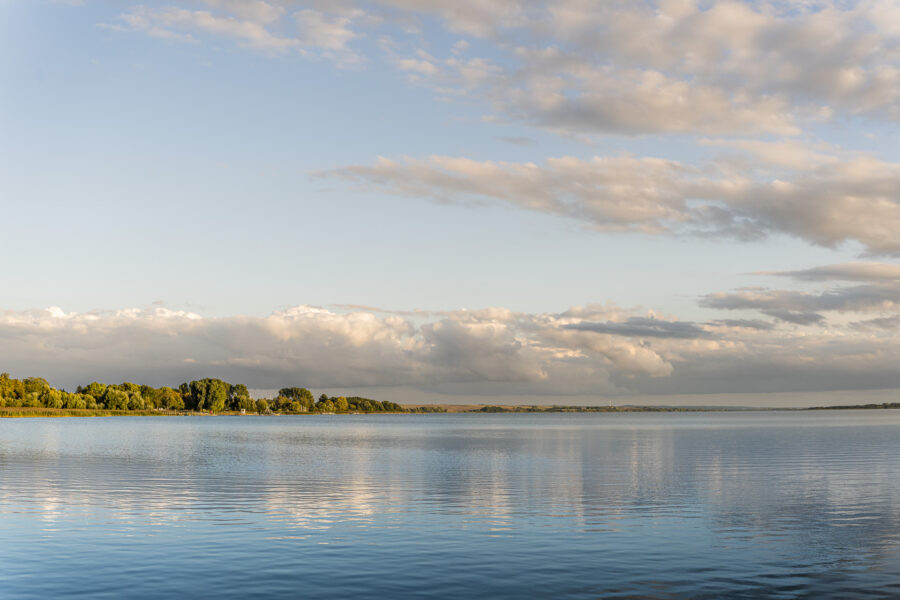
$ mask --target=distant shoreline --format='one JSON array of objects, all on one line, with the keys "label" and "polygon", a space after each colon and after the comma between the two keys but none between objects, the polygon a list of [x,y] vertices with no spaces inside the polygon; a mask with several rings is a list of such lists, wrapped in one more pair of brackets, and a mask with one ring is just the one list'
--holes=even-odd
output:
[{"label": "distant shoreline", "polygon": [[[727,407],[705,406],[698,407],[684,406],[621,406],[617,407],[595,406],[533,406],[459,405],[448,404],[436,405],[403,405],[404,411],[371,413],[348,412],[283,414],[273,413],[262,415],[255,413],[243,414],[237,411],[223,411],[215,413],[199,411],[142,410],[75,409],[36,407],[0,407],[0,418],[16,418],[107,417],[124,416],[157,417],[186,416],[201,417],[208,416],[245,417],[268,416],[313,416],[374,415],[401,414],[405,415],[428,414],[542,414],[577,413],[642,413],[731,412],[796,411],[864,410],[900,409],[900,403],[805,407]],[[439,409],[428,411],[415,410],[425,406]]]},{"label": "distant shoreline", "polygon": [[45,379],[38,377],[14,378],[4,371],[0,376],[0,418],[39,417],[171,416],[329,415],[352,414],[475,413],[527,413],[534,414],[557,413],[706,412],[748,412],[764,410],[828,410],[900,408],[900,402],[874,404],[808,407],[763,407],[708,405],[640,405],[614,404],[586,405],[436,404],[399,404],[390,400],[379,400],[357,396],[333,396],[323,393],[316,399],[308,387],[282,387],[274,398],[252,398],[248,386],[211,378],[185,382],[175,387],[155,387],[128,382],[107,385],[96,381],[78,386],[74,392],[55,388]]}]

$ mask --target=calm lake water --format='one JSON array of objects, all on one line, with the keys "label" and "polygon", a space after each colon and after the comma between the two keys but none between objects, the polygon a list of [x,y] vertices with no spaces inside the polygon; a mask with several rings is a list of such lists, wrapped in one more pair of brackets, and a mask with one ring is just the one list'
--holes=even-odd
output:
[{"label": "calm lake water", "polygon": [[383,597],[760,598],[900,598],[900,410],[777,413],[321,416],[317,417],[0,419],[0,598],[350,598]]}]

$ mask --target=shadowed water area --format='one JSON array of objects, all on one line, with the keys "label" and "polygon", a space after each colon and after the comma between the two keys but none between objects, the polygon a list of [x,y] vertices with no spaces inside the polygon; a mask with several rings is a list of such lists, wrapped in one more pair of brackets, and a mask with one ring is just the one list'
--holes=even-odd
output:
[{"label": "shadowed water area", "polygon": [[817,412],[447,415],[41,419],[0,419],[0,598],[146,598],[403,597],[742,598],[888,598],[900,595],[900,410]]}]

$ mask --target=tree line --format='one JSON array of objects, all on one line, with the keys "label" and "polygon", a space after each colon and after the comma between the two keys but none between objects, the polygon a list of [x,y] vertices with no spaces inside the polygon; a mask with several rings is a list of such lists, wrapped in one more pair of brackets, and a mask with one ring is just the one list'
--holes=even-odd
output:
[{"label": "tree line", "polygon": [[74,393],[52,387],[46,379],[38,377],[16,379],[4,372],[0,376],[0,407],[31,407],[125,411],[188,411],[217,413],[226,412],[239,412],[265,414],[340,413],[414,412],[444,412],[436,407],[419,407],[408,409],[396,403],[359,397],[333,397],[323,394],[317,400],[309,389],[301,387],[282,388],[274,398],[252,398],[246,385],[229,383],[220,379],[208,378],[183,383],[176,388],[164,386],[159,388],[127,382],[119,384],[105,384],[98,382],[78,386]]}]

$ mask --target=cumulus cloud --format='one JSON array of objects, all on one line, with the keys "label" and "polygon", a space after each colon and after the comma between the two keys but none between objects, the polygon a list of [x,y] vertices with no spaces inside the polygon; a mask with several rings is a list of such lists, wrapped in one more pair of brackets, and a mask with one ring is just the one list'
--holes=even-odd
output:
[{"label": "cumulus cloud", "polygon": [[749,155],[758,162],[799,171],[805,170],[811,167],[820,167],[841,162],[840,155],[845,154],[840,148],[820,142],[813,144],[806,141],[794,139],[786,139],[774,141],[755,139],[729,139],[723,138],[711,139],[707,138],[699,140],[702,145],[730,149]]},{"label": "cumulus cloud", "polygon": [[866,312],[884,310],[890,311],[900,309],[900,285],[895,284],[850,286],[832,289],[821,292],[808,292],[789,290],[747,289],[734,292],[708,294],[701,299],[701,305],[710,308],[735,310],[740,309],[753,309],[770,311],[771,315],[780,318],[789,313],[809,313],[808,317],[797,317],[796,322],[805,320],[816,321],[812,313],[826,311],[851,312]]},{"label": "cumulus cloud", "polygon": [[571,217],[599,230],[665,234],[686,234],[756,239],[776,232],[791,235],[821,246],[833,247],[850,240],[863,244],[871,254],[900,254],[900,195],[900,165],[863,157],[789,174],[792,179],[781,179],[764,164],[737,169],[728,160],[699,166],[662,158],[623,156],[598,156],[589,160],[567,157],[547,159],[543,164],[479,161],[458,157],[434,156],[424,159],[393,160],[381,157],[372,165],[353,165],[316,173],[399,194],[448,202],[499,202],[524,209]]},{"label": "cumulus cloud", "polygon": [[772,275],[791,278],[796,280],[817,282],[826,281],[862,281],[869,282],[888,281],[900,281],[900,265],[886,263],[864,262],[855,262],[840,264],[819,266],[807,269],[790,271],[776,271],[760,272],[761,275]]},{"label": "cumulus cloud", "polygon": [[[155,9],[137,4],[111,22],[99,24],[103,28],[118,31],[136,31],[155,37],[197,43],[201,35],[217,36],[233,40],[238,46],[277,55],[295,52],[305,56],[322,56],[343,63],[359,62],[361,58],[348,47],[349,42],[362,35],[351,27],[356,19],[366,16],[359,10],[345,10],[337,14],[308,8],[291,12],[289,3],[258,0],[243,1],[229,0],[201,0],[210,10],[196,10],[191,2],[185,6],[171,5]],[[294,23],[285,22],[289,14]]]},{"label": "cumulus cloud", "polygon": [[[749,339],[739,345],[714,350],[694,350],[682,353],[680,360],[673,360],[673,371],[667,378],[643,379],[635,387],[646,394],[667,394],[683,390],[698,394],[723,393],[736,394],[806,392],[824,392],[834,390],[859,390],[900,389],[900,373],[895,366],[900,357],[900,349],[887,338],[874,336],[869,332],[843,331],[839,334],[829,334],[814,330],[808,336],[766,334],[764,338]],[[840,403],[854,404],[853,397]],[[765,403],[774,404],[774,399]]]},{"label": "cumulus cloud", "polygon": [[305,306],[292,307],[263,317],[210,318],[188,312],[154,308],[72,313],[58,309],[0,312],[0,364],[18,376],[40,375],[69,388],[92,378],[109,381],[134,380],[157,385],[175,384],[198,377],[216,376],[264,390],[299,384],[318,389],[373,387],[416,389],[431,393],[557,395],[685,394],[763,391],[808,391],[856,388],[900,387],[896,366],[900,349],[895,340],[896,316],[849,322],[845,327],[825,327],[813,320],[802,336],[795,329],[756,320],[725,320],[701,324],[638,314],[612,305],[588,305],[556,313],[519,313],[501,308],[403,314],[356,309],[345,312]]},{"label": "cumulus cloud", "polygon": [[301,33],[301,40],[304,45],[335,51],[344,51],[348,43],[359,35],[349,28],[352,18],[345,16],[330,16],[315,10],[305,9],[296,13],[295,17]]},{"label": "cumulus cloud", "polygon": [[[487,2],[480,0],[377,0],[372,4],[376,7],[398,10],[404,13],[438,18],[451,32],[467,34],[482,38],[489,38],[504,30],[525,26],[528,22],[528,7],[526,2],[506,0]],[[402,19],[404,14],[392,16]]]},{"label": "cumulus cloud", "polygon": [[300,305],[265,317],[205,318],[195,314],[157,307],[106,312],[70,313],[56,309],[0,313],[0,360],[10,369],[32,373],[52,369],[71,386],[77,377],[148,379],[156,383],[211,374],[240,379],[254,387],[279,387],[296,381],[311,386],[434,385],[467,383],[552,384],[552,375],[575,367],[594,374],[584,385],[608,382],[610,371],[656,376],[665,361],[638,340],[591,340],[590,344],[566,343],[565,331],[559,339],[547,334],[573,319],[559,315],[520,315],[504,309],[415,314],[416,318],[359,310],[340,312]]},{"label": "cumulus cloud", "polygon": [[569,329],[634,337],[668,338],[681,339],[693,339],[710,336],[709,332],[696,324],[690,322],[668,321],[660,319],[643,317],[632,317],[623,322],[582,322],[566,326]]},{"label": "cumulus cloud", "polygon": [[204,4],[212,8],[224,11],[240,19],[265,24],[273,23],[282,18],[286,11],[285,7],[277,3],[269,2],[262,0],[202,0]]},{"label": "cumulus cloud", "polygon": [[465,158],[434,156],[427,159],[407,159],[399,162],[381,157],[374,165],[354,165],[315,174],[383,187],[392,192],[418,197],[428,197],[443,202],[499,201],[526,209],[580,218],[599,229],[628,230],[657,233],[670,229],[668,224],[689,221],[683,195],[676,188],[666,188],[664,181],[683,187],[691,184],[689,179],[700,176],[697,172],[676,162],[650,158],[607,157],[584,161],[569,157],[548,160],[544,166],[533,163],[481,162]]},{"label": "cumulus cloud", "polygon": [[56,384],[72,387],[93,378],[110,381],[133,380],[159,385],[214,375],[266,390],[299,383],[317,389],[386,386],[442,393],[538,395],[660,393],[675,394],[838,389],[900,386],[896,367],[900,346],[894,340],[896,317],[854,321],[838,331],[810,321],[807,333],[799,337],[792,329],[748,319],[703,324],[634,314],[611,305],[575,307],[559,313],[519,313],[500,308],[402,315],[357,309],[345,313],[302,305],[259,317],[210,318],[187,312],[159,308],[69,313],[59,309],[0,312],[0,362],[16,375],[46,375]]},{"label": "cumulus cloud", "polygon": [[825,317],[820,314],[812,312],[804,312],[784,309],[773,308],[762,310],[762,313],[782,321],[799,325],[806,325],[819,324],[825,322]]},{"label": "cumulus cloud", "polygon": [[[899,119],[900,63],[898,28],[891,25],[898,12],[893,3],[794,2],[680,1],[629,2],[625,1],[558,0],[544,3],[497,2],[493,14],[480,14],[481,25],[464,29],[471,35],[498,42],[493,56],[477,57],[505,67],[494,77],[474,81],[466,76],[453,53],[433,61],[430,79],[417,78],[440,91],[462,90],[483,95],[501,118],[520,120],[569,134],[613,132],[617,133],[796,134],[804,122],[820,120],[840,113]],[[424,2],[407,8],[415,12],[440,15],[448,24],[453,22],[452,8],[443,2]],[[501,10],[508,18],[496,19]]]},{"label": "cumulus cloud", "polygon": [[851,323],[850,326],[855,329],[861,331],[879,331],[892,332],[900,329],[900,315],[895,316],[885,317],[864,320]]},{"label": "cumulus cloud", "polygon": [[[745,132],[795,135],[801,131],[792,115],[790,100],[784,96],[757,96],[749,94],[733,94],[726,88],[683,79],[655,69],[625,68],[607,63],[595,64],[580,57],[563,55],[560,49],[553,47],[537,49],[522,48],[515,54],[522,63],[521,70],[477,82],[490,101],[496,113],[507,119],[527,122],[557,132],[570,135],[613,133],[619,134],[694,133],[719,135]],[[447,70],[458,78],[464,74],[458,65],[448,60]],[[471,78],[462,77],[462,82],[474,87]]]},{"label": "cumulus cloud", "polygon": [[[745,288],[734,291],[708,294],[700,298],[701,307],[724,310],[754,310],[780,321],[805,326],[826,324],[825,313],[844,315],[881,313],[885,316],[850,322],[847,327],[856,331],[892,330],[900,312],[900,267],[887,263],[858,262],[822,266],[790,271],[763,271],[755,274],[784,277],[803,282],[853,282],[858,284],[833,287],[819,291],[784,290],[763,288]],[[719,322],[737,325],[741,320],[726,320]]]},{"label": "cumulus cloud", "polygon": [[773,330],[775,328],[775,324],[769,321],[765,321],[757,319],[719,319],[707,323],[711,326],[719,326],[738,329],[743,328],[754,330],[769,331]]},{"label": "cumulus cloud", "polygon": [[[143,32],[155,37],[162,37],[187,41],[196,41],[195,33],[207,33],[233,38],[242,46],[277,53],[281,53],[299,47],[298,39],[279,35],[268,29],[266,21],[253,18],[240,18],[231,14],[223,15],[204,10],[191,10],[172,6],[158,9],[136,6],[130,12],[120,15],[117,23],[101,24],[101,26],[119,31],[128,30]],[[213,4],[222,7],[231,6],[231,3],[219,2]],[[240,13],[246,15],[249,11],[244,10]]]}]

